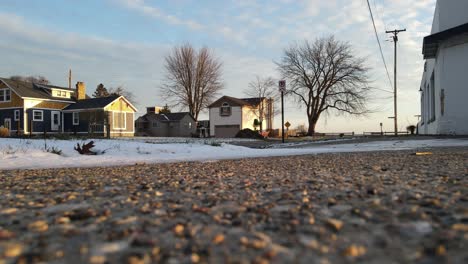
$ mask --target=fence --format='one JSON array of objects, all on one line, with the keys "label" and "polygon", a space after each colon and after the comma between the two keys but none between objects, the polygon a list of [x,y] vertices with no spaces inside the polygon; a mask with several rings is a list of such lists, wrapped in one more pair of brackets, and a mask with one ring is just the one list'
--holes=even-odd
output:
[{"label": "fence", "polygon": [[[366,136],[384,136],[390,135],[390,136],[395,134],[395,132],[363,132],[363,135]],[[396,133],[399,135],[408,135],[411,133],[407,131],[400,131]]]}]

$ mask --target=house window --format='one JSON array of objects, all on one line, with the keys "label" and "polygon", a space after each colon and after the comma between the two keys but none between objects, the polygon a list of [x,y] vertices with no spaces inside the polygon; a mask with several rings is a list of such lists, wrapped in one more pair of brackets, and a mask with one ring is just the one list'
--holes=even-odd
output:
[{"label": "house window", "polygon": [[192,123],[190,121],[188,124],[188,128],[191,129],[192,127]]},{"label": "house window", "polygon": [[14,110],[14,121],[19,121],[20,119],[20,110]]},{"label": "house window", "polygon": [[430,80],[430,118],[430,122],[432,122],[436,120],[435,101],[436,101],[435,94],[435,84],[434,73],[433,73]]},{"label": "house window", "polygon": [[33,110],[33,121],[43,121],[43,111],[41,110]]},{"label": "house window", "polygon": [[113,128],[116,129],[126,129],[126,113],[124,112],[113,112]]},{"label": "house window", "polygon": [[0,102],[9,102],[11,99],[11,90],[9,89],[0,89]]},{"label": "house window", "polygon": [[157,128],[158,127],[158,123],[156,122],[152,122],[152,126],[153,128]]},{"label": "house window", "polygon": [[79,112],[73,112],[73,125],[79,125]]},{"label": "house window", "polygon": [[220,115],[223,116],[227,116],[231,115],[231,108],[229,104],[225,102],[226,103],[223,103],[220,109]]}]

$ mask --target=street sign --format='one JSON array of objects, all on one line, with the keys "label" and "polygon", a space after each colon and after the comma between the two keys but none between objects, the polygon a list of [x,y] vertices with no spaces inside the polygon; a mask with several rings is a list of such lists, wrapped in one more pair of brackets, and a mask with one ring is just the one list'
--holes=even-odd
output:
[{"label": "street sign", "polygon": [[280,80],[279,83],[279,91],[284,93],[285,91],[286,93],[286,81],[284,80]]},{"label": "street sign", "polygon": [[285,125],[286,128],[288,128],[292,125],[288,122],[286,122]]}]

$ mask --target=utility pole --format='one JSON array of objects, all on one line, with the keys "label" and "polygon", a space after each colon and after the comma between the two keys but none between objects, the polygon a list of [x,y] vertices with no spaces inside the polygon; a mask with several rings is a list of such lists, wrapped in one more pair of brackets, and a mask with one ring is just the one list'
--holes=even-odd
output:
[{"label": "utility pole", "polygon": [[407,31],[405,30],[407,29],[404,29],[400,30],[386,31],[387,34],[393,34],[394,48],[394,122],[395,136],[398,136],[398,129],[397,108],[397,51],[398,33]]},{"label": "utility pole", "polygon": [[71,89],[72,74],[72,70],[70,68],[69,70],[69,74],[68,79],[69,89]]}]

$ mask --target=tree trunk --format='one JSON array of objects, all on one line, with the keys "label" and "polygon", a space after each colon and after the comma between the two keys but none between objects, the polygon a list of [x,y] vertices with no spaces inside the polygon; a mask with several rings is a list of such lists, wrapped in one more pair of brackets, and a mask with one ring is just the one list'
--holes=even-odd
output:
[{"label": "tree trunk", "polygon": [[313,118],[310,118],[308,119],[309,123],[308,132],[308,136],[312,136],[314,135],[316,131],[315,131],[317,120]]}]

